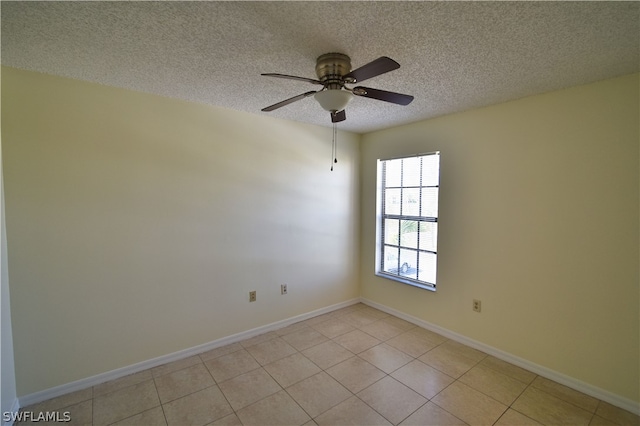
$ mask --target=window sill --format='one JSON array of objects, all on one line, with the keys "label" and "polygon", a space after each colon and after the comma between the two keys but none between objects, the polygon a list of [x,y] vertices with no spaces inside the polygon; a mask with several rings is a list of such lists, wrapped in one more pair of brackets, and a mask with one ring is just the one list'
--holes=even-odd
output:
[{"label": "window sill", "polygon": [[413,280],[382,272],[376,271],[375,275],[384,278],[402,283],[426,290],[436,292],[436,286],[428,284],[421,283]]}]

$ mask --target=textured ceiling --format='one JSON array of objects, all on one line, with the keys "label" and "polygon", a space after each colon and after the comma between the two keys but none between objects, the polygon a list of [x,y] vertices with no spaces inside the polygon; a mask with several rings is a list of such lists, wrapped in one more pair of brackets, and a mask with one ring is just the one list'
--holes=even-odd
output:
[{"label": "textured ceiling", "polygon": [[267,114],[259,109],[290,97],[319,88],[304,82],[264,77],[259,73],[280,73],[315,78],[315,60],[320,54],[337,51],[350,55],[354,69],[381,56],[388,56],[400,63],[402,68],[366,81],[367,86],[414,95],[414,102],[405,107],[357,96],[347,108],[347,120],[339,124],[339,128],[361,133],[631,73],[639,71],[640,2],[632,2],[212,2],[0,2],[2,64],[15,67],[287,119],[330,126],[330,116],[310,97]]}]

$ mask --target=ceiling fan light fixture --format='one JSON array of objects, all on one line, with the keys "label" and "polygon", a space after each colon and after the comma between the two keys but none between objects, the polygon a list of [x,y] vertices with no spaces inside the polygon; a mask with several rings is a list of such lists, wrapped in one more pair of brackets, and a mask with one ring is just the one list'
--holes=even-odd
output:
[{"label": "ceiling fan light fixture", "polygon": [[309,91],[261,109],[267,113],[313,95],[324,110],[331,112],[331,120],[333,124],[346,120],[345,109],[354,96],[362,97],[386,102],[398,105],[407,105],[413,101],[413,96],[377,89],[359,86],[350,89],[344,85],[363,81],[389,72],[399,68],[399,64],[392,59],[385,56],[380,57],[352,71],[350,59],[346,54],[333,52],[322,55],[316,59],[316,68],[317,80],[308,78],[276,73],[267,73],[261,75],[302,81],[323,86],[320,91]]},{"label": "ceiling fan light fixture", "polygon": [[349,91],[338,89],[330,89],[328,90],[324,90],[317,92],[314,96],[323,109],[327,111],[332,112],[342,111],[347,105],[351,100],[354,96]]}]

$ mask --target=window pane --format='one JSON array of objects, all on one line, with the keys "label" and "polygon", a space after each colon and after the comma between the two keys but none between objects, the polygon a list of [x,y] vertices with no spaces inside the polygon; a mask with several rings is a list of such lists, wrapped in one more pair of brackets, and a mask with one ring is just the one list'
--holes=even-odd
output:
[{"label": "window pane", "polygon": [[419,248],[422,250],[437,251],[437,223],[431,222],[420,222]]},{"label": "window pane", "polygon": [[391,273],[397,273],[399,267],[398,263],[399,259],[399,249],[394,247],[385,246],[384,250],[383,267],[383,271]]},{"label": "window pane", "polygon": [[400,264],[399,275],[404,277],[416,279],[417,275],[417,269],[416,271],[417,261],[417,256],[418,252],[412,250],[400,249]]},{"label": "window pane", "polygon": [[400,221],[396,219],[385,219],[385,244],[398,245],[399,243]]},{"label": "window pane", "polygon": [[422,195],[421,202],[422,200],[421,216],[428,217],[438,217],[438,190],[437,186],[436,188],[421,188]]},{"label": "window pane", "polygon": [[396,160],[389,160],[385,162],[385,180],[386,178],[385,187],[401,187],[401,171],[402,159],[398,159]]},{"label": "window pane", "polygon": [[436,280],[436,254],[420,252],[419,255],[419,261],[418,280],[426,282],[435,284]]},{"label": "window pane", "polygon": [[433,155],[429,155],[422,158],[423,163],[422,170],[422,186],[435,186],[439,185],[439,163],[440,157],[437,153]]},{"label": "window pane", "polygon": [[420,167],[421,159],[418,157],[412,157],[410,158],[405,158],[403,161],[403,179],[402,184],[404,187],[411,186],[420,186]]},{"label": "window pane", "polygon": [[420,206],[419,202],[420,198],[420,188],[412,188],[410,189],[402,189],[402,209],[401,214],[404,215],[418,216],[420,213]]},{"label": "window pane", "polygon": [[421,156],[401,158],[392,160],[379,160],[383,172],[379,175],[383,180],[379,184],[383,191],[380,195],[383,203],[381,207],[382,215],[378,231],[381,244],[376,250],[379,260],[377,272],[385,272],[389,278],[406,278],[402,282],[409,283],[413,282],[435,285],[437,252],[439,179],[439,154],[429,154]]},{"label": "window pane", "polygon": [[418,221],[413,221],[403,220],[399,222],[401,222],[400,235],[400,245],[404,247],[408,247],[416,249],[418,248],[418,243],[417,239],[418,233]]},{"label": "window pane", "polygon": [[384,210],[385,208],[384,214],[388,215],[390,214],[395,215],[399,215],[401,210],[400,211],[401,203],[401,189],[386,189],[385,192],[385,203]]}]

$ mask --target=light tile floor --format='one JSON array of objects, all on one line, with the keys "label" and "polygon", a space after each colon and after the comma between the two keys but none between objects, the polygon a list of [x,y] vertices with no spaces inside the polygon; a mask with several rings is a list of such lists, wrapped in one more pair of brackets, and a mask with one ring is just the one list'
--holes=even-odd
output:
[{"label": "light tile floor", "polygon": [[23,409],[34,413],[50,411],[69,412],[72,425],[347,425],[538,425],[639,425],[640,417],[603,402],[363,304],[358,304],[312,318],[275,331],[37,404]]}]

